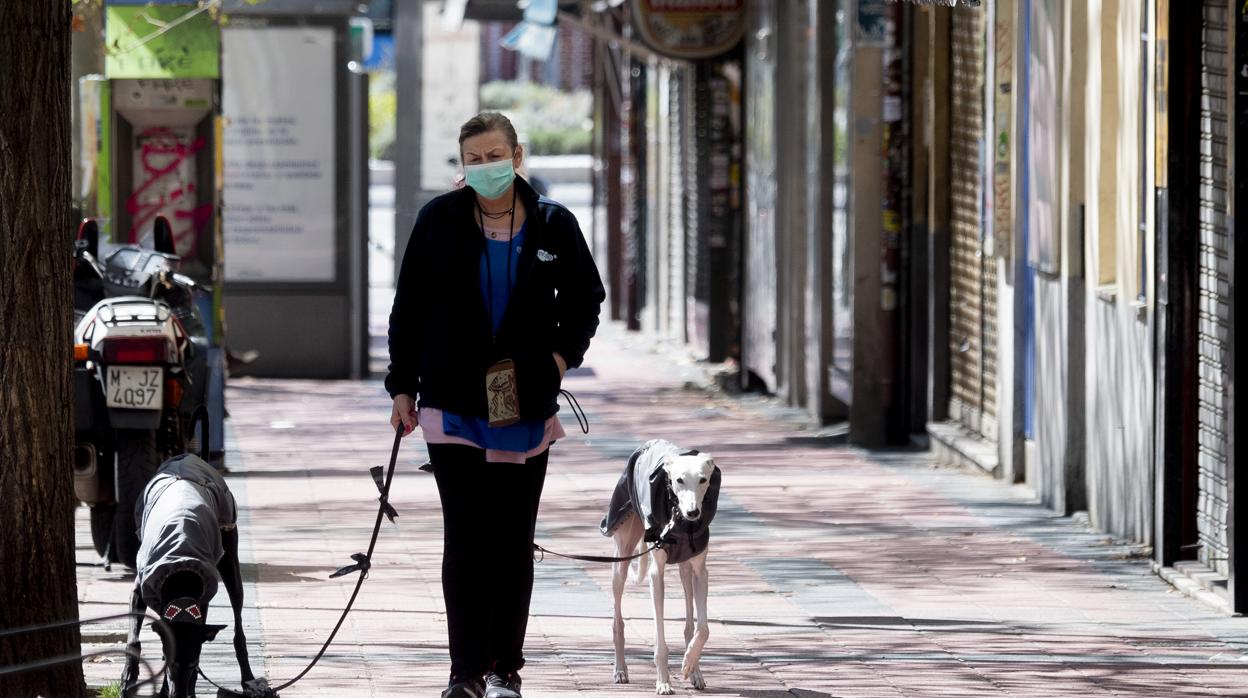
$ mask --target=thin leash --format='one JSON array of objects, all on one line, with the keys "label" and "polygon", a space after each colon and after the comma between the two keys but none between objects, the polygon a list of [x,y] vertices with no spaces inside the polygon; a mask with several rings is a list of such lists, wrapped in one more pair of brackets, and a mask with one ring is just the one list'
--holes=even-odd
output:
[{"label": "thin leash", "polygon": [[[49,668],[63,664],[76,663],[100,657],[122,654],[137,659],[147,671],[149,678],[134,685],[135,690],[153,683],[162,676],[168,665],[163,663],[158,671],[154,671],[151,663],[141,656],[135,656],[129,647],[122,649],[109,649],[85,653],[70,654],[31,661],[16,666],[0,667],[0,677]],[[12,629],[0,630],[0,638],[14,637],[42,631],[75,626],[80,626],[138,616],[153,621],[153,625],[162,636],[162,640],[166,636],[173,642],[172,632],[161,632],[167,629],[167,624],[164,619],[145,613],[128,612],[114,615],[28,626]]]},{"label": "thin leash", "polygon": [[552,555],[563,558],[581,561],[597,563],[613,563],[630,561],[641,557],[653,551],[662,547],[662,540],[654,542],[648,549],[633,555],[620,557],[587,555],[569,554],[561,553],[549,550],[540,545],[534,543],[533,547],[535,551],[542,553],[542,556],[537,559],[537,562],[543,562],[546,554]]},{"label": "thin leash", "polygon": [[589,435],[589,423],[588,418],[576,398],[570,391],[561,388],[559,392],[565,398],[570,410],[576,418],[579,426],[583,434]]},{"label": "thin leash", "polygon": [[[673,508],[672,518],[662,532],[658,540],[645,550],[633,555],[620,557],[561,553],[550,550],[533,542],[533,550],[542,554],[536,558],[536,562],[542,562],[547,554],[567,559],[597,563],[611,563],[631,561],[662,547],[662,540],[675,524],[676,512]],[[589,434],[589,421],[583,409],[574,395],[566,389],[560,389],[560,393],[565,399],[581,430],[585,434]]]},{"label": "thin leash", "polygon": [[629,556],[604,556],[571,554],[561,553],[549,550],[535,543],[533,545],[534,550],[543,553],[541,557],[537,558],[537,562],[543,562],[546,554],[568,559],[597,563],[613,563],[630,561],[641,557],[663,547],[663,541],[676,524],[678,514],[677,509],[673,508],[669,521],[658,535],[658,539],[645,550]]},{"label": "thin leash", "polygon": [[397,458],[405,428],[400,424],[397,428],[388,468],[384,472],[381,466],[370,467],[370,474],[379,491],[379,507],[367,552],[352,554],[353,564],[340,568],[330,575],[331,580],[355,572],[360,573],[353,591],[340,617],[325,642],[311,662],[295,677],[275,687],[270,688],[266,679],[260,678],[246,683],[241,693],[221,686],[204,674],[201,667],[199,675],[219,690],[224,695],[243,698],[270,697],[288,688],[306,676],[324,655],[350,612],[371,567],[371,560],[384,516],[393,523],[398,514],[388,500],[388,496],[396,467]]}]

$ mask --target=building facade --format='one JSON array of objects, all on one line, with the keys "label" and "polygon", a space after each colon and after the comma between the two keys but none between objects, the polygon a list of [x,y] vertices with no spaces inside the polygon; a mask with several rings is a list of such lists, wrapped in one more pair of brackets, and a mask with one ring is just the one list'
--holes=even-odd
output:
[{"label": "building facade", "polygon": [[739,45],[712,58],[676,59],[652,51],[631,32],[630,2],[592,18],[613,39],[596,41],[598,196],[613,314],[631,327],[688,344],[698,356],[738,367],[730,388],[764,391],[806,411],[814,424],[843,424],[851,442],[869,446],[929,444],[951,461],[977,464],[997,477],[1029,486],[1042,504],[1064,514],[1086,511],[1092,526],[1152,548],[1160,573],[1193,580],[1213,602],[1241,612],[1248,608],[1248,583],[1235,582],[1248,557],[1236,544],[1233,377],[1235,211],[1245,188],[1234,167],[1244,90],[1247,6],[1226,0],[1100,0],[992,0],[950,7],[868,0],[746,0],[740,7],[747,28]]}]

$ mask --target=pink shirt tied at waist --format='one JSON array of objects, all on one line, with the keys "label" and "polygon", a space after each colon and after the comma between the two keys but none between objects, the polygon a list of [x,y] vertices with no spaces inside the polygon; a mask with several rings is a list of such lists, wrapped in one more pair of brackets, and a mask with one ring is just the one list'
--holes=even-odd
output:
[{"label": "pink shirt tied at waist", "polygon": [[[566,434],[556,414],[546,420],[543,437],[538,445],[526,452],[491,449],[485,449],[485,458],[487,462],[524,464],[529,458],[539,455],[547,449],[552,442],[565,438]],[[463,445],[479,449],[480,446],[465,438],[447,435],[443,428],[443,411],[432,407],[421,407],[418,411],[418,422],[422,430],[423,437],[426,443]]]}]

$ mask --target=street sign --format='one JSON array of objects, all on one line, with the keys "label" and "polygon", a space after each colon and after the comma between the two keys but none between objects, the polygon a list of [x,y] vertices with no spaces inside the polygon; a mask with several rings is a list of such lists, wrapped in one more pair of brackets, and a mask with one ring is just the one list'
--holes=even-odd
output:
[{"label": "street sign", "polygon": [[677,58],[695,59],[713,57],[726,52],[738,44],[745,30],[744,0],[635,0],[632,15],[634,25],[645,43],[661,54]]}]

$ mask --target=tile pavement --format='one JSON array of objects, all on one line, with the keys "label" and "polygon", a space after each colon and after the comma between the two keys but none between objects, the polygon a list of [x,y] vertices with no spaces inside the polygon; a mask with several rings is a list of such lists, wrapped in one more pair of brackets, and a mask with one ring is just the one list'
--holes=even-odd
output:
[{"label": "tile pavement", "polygon": [[[722,502],[712,530],[710,636],[703,662],[708,695],[759,698],[838,696],[1155,696],[1248,694],[1248,621],[1223,616],[1178,593],[1152,574],[1140,550],[1093,531],[1078,519],[1056,517],[1039,506],[1027,489],[938,466],[926,452],[872,453],[824,442],[766,401],[718,397],[695,388],[697,368],[678,365],[646,339],[610,327],[591,350],[587,366],[565,381],[589,414],[591,434],[582,436],[568,418],[570,437],[554,446],[538,528],[539,542],[556,549],[608,555],[611,546],[595,528],[626,456],[639,442],[658,436],[714,453],[724,472]],[[327,580],[327,574],[366,547],[376,508],[368,467],[385,464],[389,453],[388,403],[379,383],[243,380],[230,386],[229,479],[244,512],[242,528],[252,664],[278,680],[293,677],[316,651],[352,590],[352,580]],[[441,521],[433,478],[417,469],[426,456],[418,439],[405,441],[392,495],[400,523],[383,527],[372,573],[336,641],[319,665],[285,696],[436,696],[446,679],[445,623],[439,583]],[[653,695],[649,592],[631,586],[625,600],[631,685],[611,685],[610,572],[605,566],[548,558],[538,564],[524,675],[527,697]],[[122,608],[130,581],[124,571],[79,566],[81,614],[90,618]],[[220,681],[235,676],[227,631],[205,651],[205,669]],[[676,670],[683,609],[671,571],[666,628]],[[119,643],[125,630],[117,622],[85,630],[91,649]],[[89,682],[99,685],[118,675],[118,661],[88,662]],[[83,510],[79,510],[79,559],[92,558]],[[224,598],[210,612],[210,622],[228,622]],[[677,693],[698,694],[678,679]]]}]

